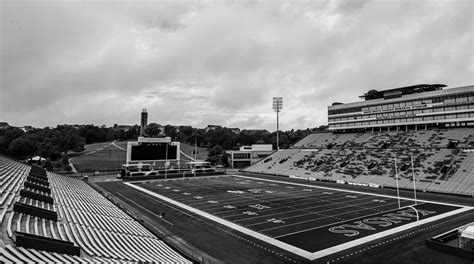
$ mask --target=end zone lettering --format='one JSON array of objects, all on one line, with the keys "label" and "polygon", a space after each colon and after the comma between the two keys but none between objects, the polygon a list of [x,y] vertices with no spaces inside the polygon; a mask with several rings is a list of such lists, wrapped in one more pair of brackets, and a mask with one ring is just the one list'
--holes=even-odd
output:
[{"label": "end zone lettering", "polygon": [[[377,227],[387,227],[392,225],[401,223],[405,221],[411,221],[412,219],[416,219],[417,215],[412,209],[405,209],[392,213],[388,213],[381,216],[372,217],[368,218],[358,221],[353,222],[353,224],[345,224],[329,228],[328,230],[332,233],[344,234],[345,236],[350,237],[357,236],[361,232],[357,230],[369,230],[373,231],[377,230]],[[435,211],[417,210],[420,215],[425,216],[437,213]]]}]

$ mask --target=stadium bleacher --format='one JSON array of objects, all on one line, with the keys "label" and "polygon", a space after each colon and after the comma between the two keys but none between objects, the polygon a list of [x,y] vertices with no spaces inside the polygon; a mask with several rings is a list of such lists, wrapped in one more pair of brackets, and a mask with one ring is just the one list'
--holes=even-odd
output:
[{"label": "stadium bleacher", "polygon": [[[310,134],[289,148],[276,152],[269,157],[245,169],[248,172],[290,176],[309,177],[317,180],[334,181],[342,181],[360,184],[377,184],[383,187],[395,187],[397,183],[395,176],[395,156],[397,163],[398,184],[400,188],[413,189],[413,172],[415,176],[417,189],[424,191],[458,194],[472,196],[474,195],[474,140],[474,128],[453,128],[451,129],[438,129],[414,131],[386,131],[373,134],[369,132],[353,133],[333,133],[327,132]],[[414,161],[412,173],[411,162],[412,155]]]},{"label": "stadium bleacher", "polygon": [[150,232],[137,221],[81,180],[62,176],[0,156],[0,183],[1,197],[0,201],[1,211],[0,216],[2,232],[0,243],[0,262],[5,263],[37,262],[58,263],[62,262],[81,263],[140,262],[175,263],[192,263]]}]

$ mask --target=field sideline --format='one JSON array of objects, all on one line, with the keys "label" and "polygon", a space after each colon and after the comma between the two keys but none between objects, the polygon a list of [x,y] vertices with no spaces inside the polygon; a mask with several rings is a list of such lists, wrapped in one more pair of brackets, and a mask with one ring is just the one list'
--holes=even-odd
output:
[{"label": "field sideline", "polygon": [[329,255],[344,249],[354,246],[423,224],[469,210],[470,207],[422,201],[415,206],[419,213],[420,221],[417,222],[415,211],[408,206],[415,204],[411,199],[401,199],[401,207],[399,211],[397,197],[321,187],[241,176],[227,176],[223,177],[210,177],[188,180],[148,181],[137,183],[125,183],[131,187],[136,188],[153,196],[241,232],[311,260]]}]

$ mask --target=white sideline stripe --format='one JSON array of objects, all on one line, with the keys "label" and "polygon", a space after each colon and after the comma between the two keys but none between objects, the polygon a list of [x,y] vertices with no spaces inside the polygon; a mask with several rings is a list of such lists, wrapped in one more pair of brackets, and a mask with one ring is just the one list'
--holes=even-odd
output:
[{"label": "white sideline stripe", "polygon": [[192,207],[186,205],[168,198],[146,189],[132,184],[128,182],[123,183],[131,187],[161,199],[165,201],[181,207],[187,210],[202,216],[231,228],[266,242],[286,250],[306,258],[311,259],[312,253],[293,246],[269,237],[254,231],[248,229],[212,215]]},{"label": "white sideline stripe", "polygon": [[[133,184],[133,182],[126,182],[124,184],[175,205],[233,229],[293,253],[310,260],[313,260],[333,254],[347,249],[356,246],[390,235],[421,225],[435,221],[446,217],[451,216],[474,209],[474,207],[464,206],[460,205],[422,200],[417,200],[417,201],[429,203],[460,207],[462,208],[459,209],[424,219],[418,222],[414,222],[354,240],[328,248],[312,253],[267,236],[257,232],[238,225],[200,210],[174,200]],[[390,198],[397,198],[396,196],[382,195],[356,191],[352,191],[333,188],[310,185],[289,182],[249,177],[238,175],[228,175],[231,176],[256,180],[256,179],[265,181],[286,184],[323,189],[376,196]],[[412,201],[412,199],[399,197],[402,199]],[[183,180],[181,179],[172,179],[175,180]]]}]

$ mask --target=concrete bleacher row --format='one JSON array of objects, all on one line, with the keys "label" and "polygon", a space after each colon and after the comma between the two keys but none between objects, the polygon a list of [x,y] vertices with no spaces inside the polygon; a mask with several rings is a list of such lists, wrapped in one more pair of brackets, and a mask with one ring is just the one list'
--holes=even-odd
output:
[{"label": "concrete bleacher row", "polygon": [[459,128],[455,129],[439,129],[411,131],[387,131],[371,133],[369,132],[336,134],[328,132],[320,133],[314,133],[309,135],[298,142],[291,147],[296,149],[305,148],[326,148],[328,144],[333,143],[335,148],[381,148],[382,144],[386,142],[391,142],[390,147],[395,148],[400,148],[404,147],[411,148],[446,148],[450,140],[459,140],[459,147],[469,146],[474,144],[474,134],[472,128]]},{"label": "concrete bleacher row", "polygon": [[[51,262],[72,262],[76,263],[103,262],[148,262],[171,263],[192,263],[150,232],[139,223],[84,182],[80,180],[66,177],[40,170],[0,156],[1,186],[2,194],[1,207],[2,229],[0,262]],[[24,248],[25,237],[31,237],[37,241],[42,241],[63,244],[79,249],[79,254],[65,254],[56,250],[44,250],[44,248],[32,247]],[[48,219],[42,216],[43,211],[56,216]],[[29,207],[39,211],[39,213],[28,212]],[[51,196],[55,202],[48,202]],[[19,238],[23,239],[19,245]]]},{"label": "concrete bleacher row", "polygon": [[[413,174],[415,175],[416,185],[418,190],[469,195],[474,195],[474,152],[462,152],[462,147],[471,146],[474,139],[474,129],[461,129],[426,131],[395,132],[391,135],[366,133],[346,134],[319,133],[309,135],[289,149],[281,150],[244,170],[249,172],[279,175],[307,177],[329,181],[341,181],[365,184],[372,183],[388,187],[394,187],[398,184],[395,176],[395,156],[397,161],[397,171],[399,188],[413,189]],[[459,144],[457,149],[447,149],[446,147],[450,140],[458,140]],[[386,141],[393,142],[388,149],[379,147]],[[414,160],[413,173],[411,166],[411,155]],[[326,148],[329,143],[336,143],[330,149]],[[438,146],[445,144],[444,149]]]},{"label": "concrete bleacher row", "polygon": [[0,262],[3,263],[110,263],[110,259],[105,259],[97,257],[91,258],[82,258],[77,256],[64,254],[60,254],[53,252],[47,252],[33,249],[29,249],[21,247],[15,247],[10,245],[6,245],[5,247],[0,248]]}]

